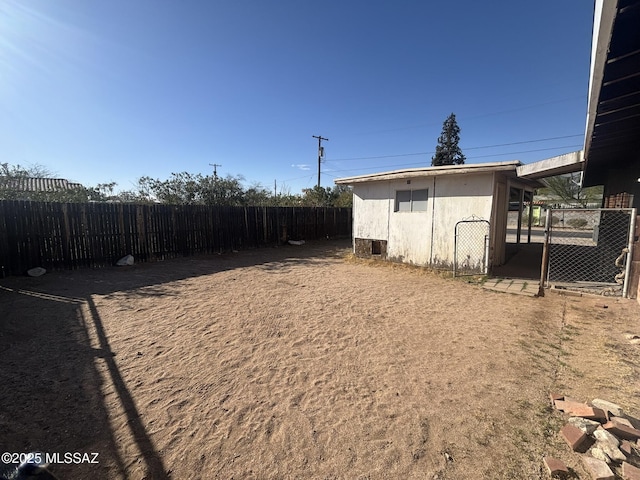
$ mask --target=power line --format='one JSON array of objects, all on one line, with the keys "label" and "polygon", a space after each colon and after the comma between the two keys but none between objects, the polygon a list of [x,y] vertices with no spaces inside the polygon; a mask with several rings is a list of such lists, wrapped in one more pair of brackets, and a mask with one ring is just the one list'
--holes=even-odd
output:
[{"label": "power line", "polygon": [[569,135],[556,137],[551,137],[543,139],[525,141],[508,143],[503,144],[493,145],[474,147],[469,147],[463,149],[465,150],[470,150],[490,148],[502,146],[507,146],[523,144],[540,142],[553,140],[570,138],[577,137],[581,137],[585,134],[577,134],[573,135]]},{"label": "power line", "polygon": [[524,151],[515,152],[503,153],[492,154],[479,156],[469,157],[470,158],[486,158],[496,156],[510,155],[524,153],[529,153],[536,152],[553,150],[571,148],[575,148],[582,147],[582,144],[577,144],[573,145],[569,145],[553,147],[543,148],[545,149],[536,149]]},{"label": "power line", "polygon": [[279,181],[284,182],[285,182],[297,180],[304,179],[308,178],[308,175],[304,175],[304,176],[282,180]]},{"label": "power line", "polygon": [[502,111],[494,112],[472,116],[466,117],[460,117],[461,120],[466,120],[470,119],[483,118],[490,116],[498,115],[506,113],[510,113],[533,108],[538,108],[536,107],[566,102],[566,101],[578,99],[582,99],[586,98],[586,95],[577,95],[579,96],[569,97],[558,100],[545,102],[527,106]]},{"label": "power line", "polygon": [[408,153],[404,154],[386,155],[381,156],[361,157],[347,158],[337,159],[331,159],[327,161],[352,161],[363,160],[376,159],[391,158],[409,156],[414,156],[427,155],[435,152],[418,152],[416,153]]},{"label": "power line", "polygon": [[[494,154],[469,157],[467,159],[475,159],[519,154],[553,150],[579,147],[582,145],[567,145],[561,146],[540,149],[526,150],[527,151],[510,152]],[[363,167],[356,169],[332,170],[335,172],[350,172],[366,170],[378,170],[384,168],[396,168],[400,167],[425,166],[424,162],[418,162],[416,163],[395,164],[389,165],[379,165],[368,167]]]},{"label": "power line", "polygon": [[[520,111],[569,101],[579,99],[585,99],[587,95],[577,95],[579,96],[567,97],[562,99],[539,103],[511,109],[470,116],[466,116],[456,117],[461,121],[482,118],[516,112]],[[387,133],[424,128],[432,126],[441,125],[441,122],[432,122],[424,124],[381,130],[356,133],[357,136],[363,135]]]},{"label": "power line", "polygon": [[[534,143],[569,138],[582,137],[583,134],[570,135],[516,142],[465,148],[464,150],[474,150]],[[523,151],[499,153],[484,155],[478,155],[466,158],[471,159],[476,159],[519,154],[570,148],[578,148],[583,145],[566,145],[564,146],[551,147],[540,149],[532,149]],[[435,152],[418,152],[414,153],[368,157],[359,157],[355,158],[328,160],[331,162],[390,158],[412,156],[431,155]],[[398,164],[370,167],[363,167],[359,169],[333,170],[335,172],[350,172],[366,170],[377,170],[383,168],[393,168],[406,167],[423,166],[424,162]],[[339,177],[324,171],[324,174],[334,178]]]},{"label": "power line", "polygon": [[[569,135],[524,141],[464,148],[464,150],[477,150],[482,149],[525,144],[577,137],[583,136],[583,134]],[[326,162],[353,161],[363,160],[393,158],[415,156],[431,155],[435,152],[418,152],[412,153],[364,157],[359,157],[340,159],[334,159],[326,160]],[[545,151],[568,148],[578,148],[583,145],[569,145],[513,152],[499,153],[479,156],[467,157],[469,159],[476,159],[536,152]],[[371,167],[363,167],[356,169],[348,169],[332,170],[335,172],[355,172],[365,170],[377,170],[385,168],[397,168],[419,166],[424,166],[425,162],[410,163],[386,165],[379,165]],[[284,183],[298,180],[307,179],[307,187],[313,176],[306,175],[277,181]],[[338,179],[338,176],[324,172],[321,173]],[[222,165],[216,164],[209,164],[212,166],[217,167]]]},{"label": "power line", "polygon": [[[524,144],[541,142],[562,139],[584,136],[581,134],[574,134],[576,135],[571,135],[555,137],[551,137],[540,139],[500,144],[472,147],[466,147],[462,150],[471,150],[491,148]],[[390,155],[363,157],[359,157],[335,159],[330,159],[330,161],[351,161],[375,159],[392,158],[410,156],[431,155],[436,152],[418,152],[416,153],[409,153]]]}]

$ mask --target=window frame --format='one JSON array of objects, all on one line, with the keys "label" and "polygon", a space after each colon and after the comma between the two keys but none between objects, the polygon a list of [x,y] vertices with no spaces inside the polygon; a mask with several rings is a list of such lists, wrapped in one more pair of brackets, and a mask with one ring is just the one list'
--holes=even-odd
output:
[{"label": "window frame", "polygon": [[[421,188],[417,189],[400,189],[395,191],[394,208],[394,213],[399,212],[407,212],[411,213],[416,212],[424,212],[428,211],[428,201],[429,199],[428,188]],[[407,203],[407,199],[400,199],[398,194],[405,194],[408,192],[409,194],[409,209],[401,209],[400,206]],[[414,200],[414,192],[425,192],[425,199]],[[416,201],[424,204],[424,208],[416,209],[414,205]]]}]

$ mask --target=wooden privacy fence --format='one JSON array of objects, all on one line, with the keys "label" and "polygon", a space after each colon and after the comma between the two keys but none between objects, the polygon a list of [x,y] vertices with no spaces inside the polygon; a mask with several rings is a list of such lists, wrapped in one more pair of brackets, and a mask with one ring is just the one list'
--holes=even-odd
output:
[{"label": "wooden privacy fence", "polygon": [[1,200],[0,208],[0,275],[19,275],[31,268],[38,266],[53,270],[109,266],[127,254],[133,255],[137,263],[197,254],[214,253],[272,245],[287,239],[308,240],[351,235],[351,208],[295,207],[237,207],[150,205],[99,203],[76,204]]}]

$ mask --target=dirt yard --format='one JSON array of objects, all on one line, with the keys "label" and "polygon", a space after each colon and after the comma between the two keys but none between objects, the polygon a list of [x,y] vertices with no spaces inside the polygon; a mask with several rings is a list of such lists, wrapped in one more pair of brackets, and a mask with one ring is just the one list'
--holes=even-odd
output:
[{"label": "dirt yard", "polygon": [[541,457],[555,454],[574,469],[574,478],[587,479],[580,462],[557,435],[563,417],[549,408],[550,390],[584,400],[605,398],[640,416],[640,345],[631,345],[623,334],[640,332],[640,308],[635,301],[596,297],[580,298],[549,295],[544,298],[529,298],[485,291],[479,286],[410,267],[349,259],[349,242],[330,242],[167,261],[130,267],[51,273],[39,278],[0,279],[0,447],[8,452],[98,453],[97,464],[53,464],[52,469],[62,479],[365,479],[545,479]]}]

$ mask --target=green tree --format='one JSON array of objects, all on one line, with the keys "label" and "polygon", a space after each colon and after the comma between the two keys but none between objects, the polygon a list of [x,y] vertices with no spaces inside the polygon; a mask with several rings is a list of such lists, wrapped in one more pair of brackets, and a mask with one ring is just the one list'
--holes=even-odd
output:
[{"label": "green tree", "polygon": [[351,208],[353,204],[353,192],[352,188],[346,185],[335,185],[333,189],[334,197],[333,206],[338,207],[342,207]]},{"label": "green tree", "polygon": [[603,187],[599,186],[583,188],[580,183],[580,175],[576,173],[546,178],[542,182],[547,186],[538,190],[538,194],[546,197],[547,203],[560,203],[572,205],[577,205],[584,208],[592,204],[597,204],[601,203],[603,194]]},{"label": "green tree", "polygon": [[25,191],[17,182],[27,178],[53,178],[53,174],[45,167],[37,165],[29,168],[3,163],[0,167],[0,199],[22,199],[40,201],[65,202],[88,202],[157,203],[184,205],[260,206],[297,206],[350,207],[352,203],[352,193],[350,187],[339,185],[332,188],[316,187],[306,190],[302,194],[292,194],[285,186],[277,196],[257,182],[247,187],[243,186],[244,179],[241,175],[221,177],[215,176],[206,176],[186,172],[174,173],[166,180],[156,179],[149,176],[140,177],[132,189],[116,192],[116,182],[102,183],[92,187],[77,186],[71,189],[39,192]]},{"label": "green tree", "polygon": [[352,207],[352,190],[347,186],[341,185],[337,185],[332,188],[330,187],[315,186],[315,187],[303,190],[302,198],[300,199],[303,206],[330,207]]},{"label": "green tree", "polygon": [[54,173],[45,166],[37,164],[26,167],[18,164],[14,165],[7,163],[0,163],[0,178],[4,179],[17,178],[54,178]]},{"label": "green tree", "polygon": [[215,176],[208,176],[203,178],[201,184],[201,199],[203,204],[208,205],[239,206],[245,205],[245,192],[242,183],[244,179],[241,175],[235,176],[228,175],[223,178]]},{"label": "green tree", "polygon": [[149,177],[140,177],[138,184],[148,185],[150,191],[155,198],[162,203],[181,205],[199,204],[202,177],[199,173],[195,175],[185,172],[180,173],[172,173],[169,179],[165,180],[153,179]]},{"label": "green tree", "polygon": [[304,189],[302,197],[302,205],[307,206],[324,207],[331,206],[333,203],[334,197],[332,193],[332,189],[328,187],[317,186],[317,185],[312,188]]},{"label": "green tree", "polygon": [[90,201],[111,201],[117,198],[114,193],[114,189],[117,184],[114,182],[108,182],[110,183],[99,184],[95,187],[91,187],[86,189],[87,194]]},{"label": "green tree", "polygon": [[455,114],[451,112],[451,115],[444,121],[441,135],[438,138],[438,143],[435,150],[435,154],[432,158],[431,166],[456,165],[464,164],[466,159],[459,146],[460,136],[460,129],[457,124]]},{"label": "green tree", "polygon": [[154,195],[151,188],[152,183],[156,181],[150,177],[140,177],[131,190],[123,190],[110,197],[110,200],[123,203],[131,203],[150,204],[155,203],[159,200]]},{"label": "green tree", "polygon": [[272,206],[276,205],[276,197],[273,196],[271,192],[258,183],[255,183],[245,190],[244,195],[244,205],[249,206]]},{"label": "green tree", "polygon": [[154,179],[150,177],[141,177],[138,181],[135,191],[123,193],[125,197],[143,202],[154,201],[167,204],[188,205],[212,205],[235,206],[270,205],[272,201],[270,193],[259,184],[255,184],[246,189],[243,185],[244,178],[240,175],[236,176],[229,175],[223,178],[216,176],[204,176],[200,174],[191,174],[186,172],[172,173],[170,178],[166,180]]}]

